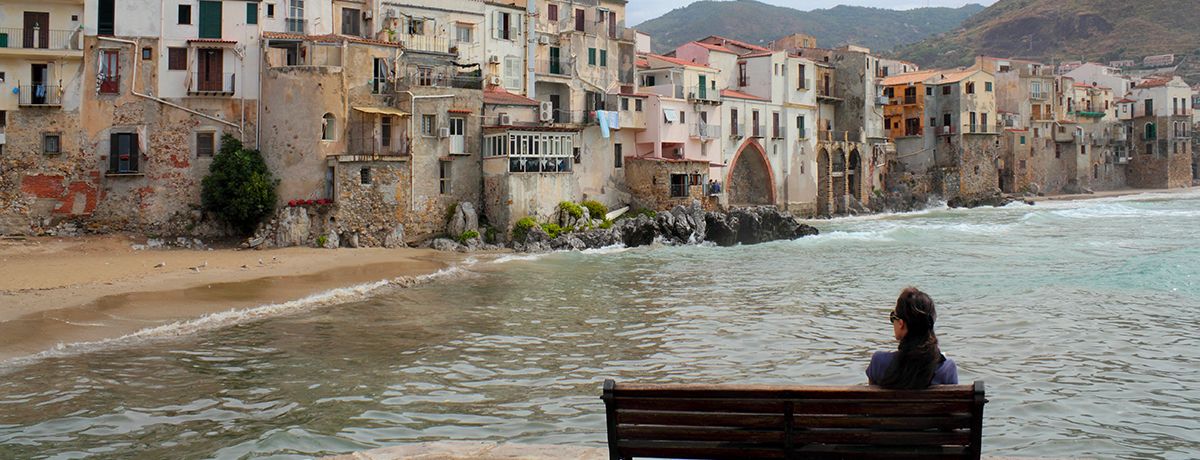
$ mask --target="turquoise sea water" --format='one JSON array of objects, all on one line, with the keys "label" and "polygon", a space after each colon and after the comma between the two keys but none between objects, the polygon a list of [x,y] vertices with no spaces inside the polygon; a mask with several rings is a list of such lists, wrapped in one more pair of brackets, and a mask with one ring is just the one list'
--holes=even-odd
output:
[{"label": "turquoise sea water", "polygon": [[0,367],[0,458],[184,458],[303,457],[426,440],[483,440],[604,445],[604,412],[599,397],[601,381],[858,384],[872,351],[894,347],[887,316],[898,290],[912,284],[929,292],[938,303],[942,350],[957,361],[962,381],[985,380],[990,401],[985,411],[984,450],[990,455],[1200,459],[1200,191],[974,210],[948,210],[814,222],[823,233],[817,237],[745,247],[661,247],[506,257],[466,265],[413,288],[382,287],[360,297],[353,290],[340,293],[341,302],[298,303],[186,324],[105,345],[72,347],[31,362]]}]

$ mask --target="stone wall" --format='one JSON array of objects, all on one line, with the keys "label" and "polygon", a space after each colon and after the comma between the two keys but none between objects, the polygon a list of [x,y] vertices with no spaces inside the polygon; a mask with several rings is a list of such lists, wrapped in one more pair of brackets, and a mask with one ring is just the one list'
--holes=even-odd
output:
[{"label": "stone wall", "polygon": [[[373,159],[344,156],[338,158],[335,169],[336,210],[330,223],[330,229],[337,233],[342,246],[394,247],[403,244],[405,235],[403,224],[409,189],[408,159]],[[445,222],[445,212],[440,219]]]},{"label": "stone wall", "polygon": [[716,210],[719,206],[717,198],[713,196],[706,196],[704,186],[698,185],[689,186],[687,196],[671,197],[670,178],[672,174],[700,175],[702,183],[707,184],[709,166],[708,162],[698,161],[677,161],[629,158],[625,164],[625,179],[632,192],[632,201],[631,205],[633,209],[650,209],[656,211],[666,211],[678,206],[688,206],[694,201],[699,201],[705,210]]},{"label": "stone wall", "polygon": [[[8,112],[7,126],[3,129],[6,139],[0,158],[0,234],[36,234],[64,219],[87,219],[95,210],[101,197],[100,172],[96,167],[93,154],[80,148],[79,112],[53,108],[27,108]],[[49,154],[44,152],[43,139],[46,134],[59,134],[61,153]]]},{"label": "stone wall", "polygon": [[1000,144],[997,135],[962,135],[961,140],[961,149],[958,161],[959,178],[960,182],[956,196],[967,198],[973,198],[993,195],[999,191],[999,172],[997,167],[1000,156]]}]

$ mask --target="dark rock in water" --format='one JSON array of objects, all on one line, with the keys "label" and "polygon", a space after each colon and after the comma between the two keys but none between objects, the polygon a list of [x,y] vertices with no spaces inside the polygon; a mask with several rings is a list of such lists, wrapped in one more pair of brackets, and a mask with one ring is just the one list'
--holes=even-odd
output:
[{"label": "dark rock in water", "polygon": [[951,208],[973,208],[986,206],[1001,207],[1010,203],[1015,200],[1007,195],[996,194],[988,196],[964,197],[959,196],[951,199],[946,204]]},{"label": "dark rock in water", "polygon": [[732,246],[737,244],[738,224],[737,218],[727,214],[714,212],[710,212],[705,215],[705,219],[707,230],[706,241],[710,241],[720,246]]}]

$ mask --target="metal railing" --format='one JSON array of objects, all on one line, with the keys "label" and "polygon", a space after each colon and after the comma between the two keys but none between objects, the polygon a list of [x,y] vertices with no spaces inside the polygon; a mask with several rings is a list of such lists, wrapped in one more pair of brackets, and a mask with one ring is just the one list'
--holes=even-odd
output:
[{"label": "metal railing", "polygon": [[1043,101],[1049,99],[1049,95],[1048,92],[1043,91],[1039,92],[1030,92],[1030,99],[1033,100]]},{"label": "metal railing", "polygon": [[565,124],[588,125],[597,124],[598,122],[594,111],[580,110],[556,110],[553,114],[553,123]]},{"label": "metal railing", "polygon": [[574,64],[572,60],[568,58],[561,58],[557,60],[547,59],[540,59],[535,61],[535,71],[539,74],[561,76],[571,76],[573,73]]},{"label": "metal railing", "polygon": [[713,139],[719,137],[721,130],[720,125],[705,123],[691,123],[689,126],[689,136],[702,139]]},{"label": "metal railing", "polygon": [[463,75],[455,73],[452,69],[440,68],[420,68],[407,70],[405,81],[414,86],[459,88],[470,89],[482,89],[482,77],[473,75]]},{"label": "metal railing", "polygon": [[962,133],[967,134],[994,134],[998,131],[993,127],[989,125],[985,124],[968,124],[970,123],[962,125]]},{"label": "metal railing", "polygon": [[839,90],[833,85],[826,87],[822,85],[818,87],[818,98],[837,99],[841,101],[842,97]]},{"label": "metal railing", "polygon": [[443,53],[450,53],[451,45],[450,41],[448,37],[440,36],[412,35],[408,34],[395,34],[388,37],[401,44],[404,48],[412,50],[425,51]]},{"label": "metal railing", "polygon": [[352,126],[350,132],[350,138],[349,153],[353,155],[388,156],[405,156],[410,154],[411,150],[411,139],[402,133],[396,136],[388,146],[384,146],[380,140],[376,138],[374,131],[372,130],[361,133]]},{"label": "metal railing", "polygon": [[746,136],[746,123],[734,123],[731,126],[730,136],[734,138],[740,138]]},{"label": "metal railing", "polygon": [[692,101],[720,102],[719,91],[711,88],[702,87],[698,86],[688,86],[686,92],[687,100]]},{"label": "metal railing", "polygon": [[808,90],[812,88],[812,80],[808,78],[800,78],[798,82],[799,84],[798,90]]},{"label": "metal railing", "polygon": [[368,80],[368,84],[371,88],[371,94],[390,94],[396,92],[396,87],[395,83],[386,79],[378,78],[373,78]]},{"label": "metal railing", "polygon": [[48,85],[40,84],[38,85],[18,85],[19,90],[18,105],[23,106],[61,106],[61,87],[56,85]]},{"label": "metal railing", "polygon": [[74,30],[61,30],[37,28],[28,29],[20,28],[0,28],[0,48],[25,49],[82,50],[79,40],[79,35],[76,35]]},{"label": "metal railing", "polygon": [[236,84],[236,73],[224,73],[219,75],[219,78],[204,78],[199,72],[191,72],[188,88],[188,92],[192,94],[203,93],[221,93],[230,95],[235,92]]},{"label": "metal railing", "polygon": [[752,125],[751,126],[753,130],[752,137],[757,137],[762,138],[767,136],[768,133],[765,122],[764,124]]},{"label": "metal railing", "polygon": [[687,184],[673,183],[670,186],[670,195],[672,198],[687,197],[689,188]]}]

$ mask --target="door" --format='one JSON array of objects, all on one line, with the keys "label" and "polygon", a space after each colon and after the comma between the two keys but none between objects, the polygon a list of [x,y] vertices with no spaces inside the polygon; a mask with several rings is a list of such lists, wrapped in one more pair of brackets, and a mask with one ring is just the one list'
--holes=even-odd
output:
[{"label": "door", "polygon": [[199,38],[218,39],[222,39],[222,2],[216,1],[199,1]]},{"label": "door", "polygon": [[198,52],[198,87],[200,91],[213,91],[218,92],[223,91],[222,71],[223,67],[223,54],[221,49],[200,49]]},{"label": "door", "polygon": [[581,32],[585,30],[585,9],[575,9],[575,30]]},{"label": "door", "polygon": [[556,47],[549,47],[549,70],[550,74],[557,75],[562,74],[560,62],[560,48]]},{"label": "door", "polygon": [[[703,138],[707,138],[711,137],[708,132],[707,112],[699,111],[699,117],[698,134]],[[702,80],[705,77],[701,77]]]},{"label": "door", "polygon": [[49,13],[33,12],[25,12],[23,25],[24,29],[23,38],[23,48],[40,48],[44,49],[49,48]]},{"label": "door", "polygon": [[707,92],[706,75],[700,75],[699,80],[698,97],[703,100],[707,99]]},{"label": "door", "polygon": [[48,76],[48,64],[31,64],[31,96],[30,100],[32,104],[37,105],[46,104],[48,90],[47,86]]},{"label": "door", "polygon": [[550,95],[549,98],[551,103],[552,111],[552,118],[555,123],[562,123],[560,110],[561,104],[561,95]]},{"label": "door", "polygon": [[465,152],[465,118],[450,118],[449,122],[450,140],[450,153],[455,154],[460,154]]}]

